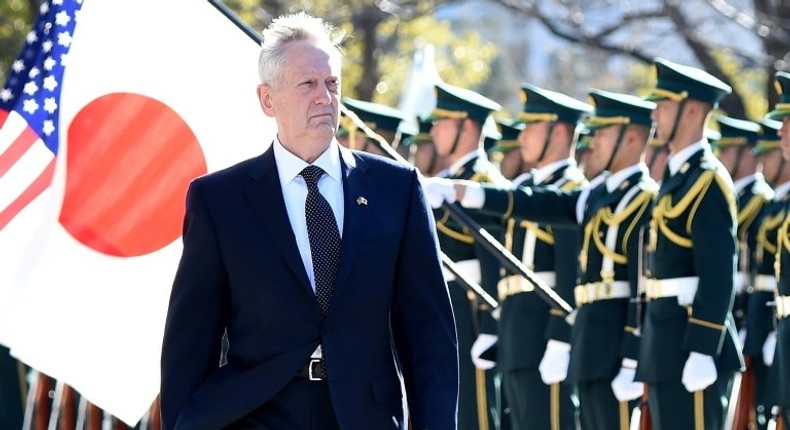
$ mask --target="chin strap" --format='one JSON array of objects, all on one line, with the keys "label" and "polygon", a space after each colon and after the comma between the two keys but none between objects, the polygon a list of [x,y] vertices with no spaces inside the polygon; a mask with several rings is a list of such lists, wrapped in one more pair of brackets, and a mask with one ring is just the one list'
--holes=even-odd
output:
[{"label": "chin strap", "polygon": [[552,121],[549,126],[543,147],[539,156],[535,163],[536,165],[540,163],[543,159],[546,153],[554,130],[556,125],[556,121]]},{"label": "chin strap", "polygon": [[617,139],[612,152],[607,163],[604,168],[603,172],[609,172],[611,168],[611,164],[612,164],[621,146],[624,135],[626,130],[628,126],[627,124],[622,124],[618,133]]},{"label": "chin strap", "polygon": [[464,119],[458,119],[456,122],[456,134],[450,151],[448,155],[452,155],[456,150],[459,143],[463,128]]},{"label": "chin strap", "polygon": [[685,99],[680,100],[677,111],[674,121],[672,129],[670,134],[666,140],[668,146],[671,143],[675,136],[678,128],[681,117],[685,108],[687,99],[683,98]]}]

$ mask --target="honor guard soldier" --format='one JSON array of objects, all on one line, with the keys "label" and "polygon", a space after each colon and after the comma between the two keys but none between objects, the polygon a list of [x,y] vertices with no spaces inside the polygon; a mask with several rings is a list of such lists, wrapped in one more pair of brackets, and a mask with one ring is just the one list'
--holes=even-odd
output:
[{"label": "honor guard soldier", "polygon": [[[458,337],[460,384],[459,412],[458,429],[499,429],[501,421],[501,401],[497,388],[498,371],[493,361],[480,359],[479,354],[494,343],[496,336],[496,321],[478,298],[457,286],[450,285],[450,294],[455,314]],[[428,117],[434,122],[430,132],[440,158],[446,157],[449,167],[439,174],[454,179],[466,179],[479,182],[506,183],[506,180],[486,157],[483,148],[483,127],[491,112],[501,109],[499,104],[473,91],[441,83],[436,86],[437,106]],[[496,287],[501,265],[495,256],[478,244],[465,226],[459,225],[450,218],[450,213],[439,207],[443,199],[433,199],[430,204],[438,210],[434,211],[441,250],[472,280],[477,282],[492,296],[496,296]],[[498,217],[489,216],[472,216],[475,220],[497,239],[501,241],[503,234]],[[447,274],[448,283],[454,283],[452,275]]]},{"label": "honor guard soldier", "polygon": [[[777,323],[776,333],[772,336],[775,340],[775,348],[770,348],[770,341],[764,349],[767,361],[773,362],[776,377],[771,381],[777,383],[776,391],[777,395],[775,402],[778,407],[777,414],[783,418],[785,425],[790,424],[790,323],[788,319],[790,315],[790,226],[790,212],[786,206],[785,216],[777,236],[777,260],[776,264],[778,284],[774,300]],[[780,98],[774,109],[767,114],[767,118],[772,120],[781,121],[782,125],[779,131],[780,145],[784,160],[790,159],[790,73],[784,72],[777,72],[776,77],[777,88],[780,94]]]},{"label": "honor guard soldier", "polygon": [[[385,105],[343,97],[342,104],[355,114],[373,131],[394,147],[398,149],[400,138],[400,126],[405,116],[400,110]],[[338,132],[338,140],[345,146],[351,149],[357,149],[376,154],[383,155],[376,145],[368,142],[367,137],[356,129],[356,125],[348,118],[344,114],[341,119],[341,126]]]},{"label": "honor guard soldier", "polygon": [[733,310],[736,326],[739,330],[743,329],[742,318],[745,312],[746,288],[753,285],[752,273],[753,274],[756,233],[757,226],[755,221],[764,205],[773,199],[773,191],[757,168],[757,157],[753,152],[760,135],[760,125],[754,122],[718,115],[716,119],[720,137],[715,142],[711,142],[715,153],[732,178],[738,198],[737,236],[739,245],[738,274],[736,281],[736,297]]},{"label": "honor guard soldier", "polygon": [[421,118],[417,118],[418,128],[417,133],[402,140],[402,144],[411,147],[411,158],[412,163],[424,176],[429,177],[433,176],[448,166],[443,162],[446,158],[440,159],[430,133],[433,124],[432,120]]},{"label": "honor guard soldier", "polygon": [[659,136],[654,136],[652,140],[649,142],[644,151],[644,158],[650,173],[651,178],[655,180],[659,185],[663,177],[664,171],[666,167],[667,160],[669,153],[669,147],[666,140],[662,140]]},{"label": "honor guard soldier", "polygon": [[[746,413],[748,422],[754,429],[765,429],[770,416],[771,402],[768,397],[768,373],[769,365],[763,352],[764,347],[774,327],[774,312],[769,303],[773,302],[777,284],[776,280],[775,259],[778,229],[784,219],[785,209],[790,201],[790,164],[785,164],[779,144],[778,131],[781,126],[779,122],[763,118],[760,124],[761,130],[754,152],[768,186],[776,187],[772,192],[772,200],[763,206],[755,221],[753,250],[752,282],[747,288],[745,315],[743,326],[745,330],[742,349],[747,365],[747,372],[743,379],[752,385],[742,384],[742,401],[749,403],[739,405],[739,409]],[[744,393],[753,393],[751,398],[744,397]]]},{"label": "honor guard soldier", "polygon": [[637,379],[647,383],[652,429],[721,429],[724,425],[727,388],[735,372],[744,368],[731,311],[735,287],[737,197],[729,174],[713,153],[703,134],[710,112],[731,89],[728,85],[702,70],[656,58],[657,84],[647,98],[658,103],[654,113],[658,137],[668,142],[670,154],[650,222],[646,290],[648,302],[640,345]]},{"label": "honor guard soldier", "polygon": [[[551,308],[534,290],[533,285],[519,275],[507,273],[498,287],[501,311],[499,325],[498,363],[502,372],[506,396],[510,405],[513,429],[575,429],[575,406],[572,396],[572,385],[565,383],[570,353],[570,327],[562,313]],[[519,119],[526,125],[519,135],[522,159],[536,166],[531,175],[522,175],[507,187],[499,187],[506,190],[530,187],[536,189],[550,188],[556,193],[578,190],[587,183],[571,155],[575,147],[581,116],[592,110],[592,106],[559,93],[541,89],[532,85],[524,85],[521,90],[524,107]],[[505,246],[511,251],[548,286],[552,288],[568,303],[572,303],[578,265],[578,236],[575,226],[555,226],[524,219],[505,204],[487,212],[495,214],[506,224]],[[455,201],[453,183],[437,183],[437,189],[444,188],[439,194]],[[482,208],[482,204],[461,203],[471,208]],[[554,210],[551,206],[540,205],[540,212]]]},{"label": "honor guard soldier", "polygon": [[576,146],[575,157],[579,169],[584,173],[585,177],[590,180],[602,172],[594,172],[587,164],[587,159],[589,158],[590,146],[592,138],[592,130],[585,126],[580,131]]},{"label": "honor guard soldier", "polygon": [[499,167],[499,170],[506,179],[512,180],[520,175],[527,173],[530,170],[524,162],[520,154],[518,136],[525,126],[521,123],[503,122],[497,122],[502,137],[487,151],[492,162]]},{"label": "honor guard soldier", "polygon": [[[554,226],[562,225],[575,227],[583,245],[577,256],[579,264],[579,281],[574,290],[575,311],[570,318],[573,322],[570,339],[570,364],[567,381],[578,387],[582,429],[627,429],[632,401],[642,395],[643,385],[634,382],[638,345],[636,297],[639,274],[640,231],[647,223],[658,186],[650,177],[646,167],[640,160],[645,145],[652,135],[652,121],[650,117],[654,104],[632,96],[595,90],[590,93],[596,109],[586,123],[594,134],[591,144],[589,166],[596,171],[608,172],[597,177],[589,188],[565,190],[555,187],[525,187],[508,189],[459,183],[456,187],[462,205]],[[510,348],[520,348],[529,324],[536,324],[533,309],[520,315],[520,326],[512,326],[509,340],[514,345]],[[508,307],[535,296],[515,295],[505,300],[500,323],[504,329]],[[516,428],[545,428],[527,426],[535,417],[530,417]],[[529,398],[509,398],[512,403],[520,401],[524,407]],[[502,333],[500,350],[507,344]],[[573,422],[561,428],[574,428]]]}]

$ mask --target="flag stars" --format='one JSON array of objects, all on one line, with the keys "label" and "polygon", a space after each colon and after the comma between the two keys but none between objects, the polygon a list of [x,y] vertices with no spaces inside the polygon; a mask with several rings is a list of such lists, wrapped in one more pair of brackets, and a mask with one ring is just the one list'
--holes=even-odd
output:
[{"label": "flag stars", "polygon": [[40,69],[36,67],[33,67],[28,73],[29,78],[33,79],[37,77],[40,73]]},{"label": "flag stars", "polygon": [[38,85],[33,81],[29,81],[24,85],[23,92],[31,96],[35,95],[35,94],[39,89]]},{"label": "flag stars", "polygon": [[57,103],[53,97],[49,97],[44,100],[44,105],[43,109],[47,112],[51,114],[55,112],[56,111],[58,107]]},{"label": "flag stars", "polygon": [[49,136],[55,131],[54,122],[51,120],[43,120],[42,130],[45,134],[45,135]]},{"label": "flag stars", "polygon": [[63,5],[63,0],[53,0],[52,3],[52,5]]},{"label": "flag stars", "polygon": [[31,44],[36,42],[37,40],[38,42],[38,36],[35,31],[31,31],[27,34],[26,39],[27,43]]},{"label": "flag stars", "polygon": [[47,40],[42,43],[42,48],[45,53],[49,53],[51,50],[53,46],[53,42],[51,40]]},{"label": "flag stars", "polygon": [[49,5],[46,1],[42,3],[40,7],[40,13],[41,15],[46,14],[49,10]]},{"label": "flag stars", "polygon": [[26,67],[23,61],[19,60],[15,60],[12,66],[12,69],[17,73],[21,73]]},{"label": "flag stars", "polygon": [[58,85],[58,83],[55,77],[51,75],[49,75],[44,79],[43,83],[43,87],[50,92],[55,90],[55,89]]},{"label": "flag stars", "polygon": [[39,105],[36,101],[35,99],[28,99],[23,102],[23,110],[28,113],[32,115],[33,114],[38,110],[40,106]]},{"label": "flag stars", "polygon": [[63,33],[58,33],[57,38],[58,36],[58,45],[66,47],[69,47],[71,43],[72,39],[71,34],[68,32],[61,32]]},{"label": "flag stars", "polygon": [[13,98],[13,92],[8,88],[3,88],[0,92],[0,98],[3,102],[7,102]]},{"label": "flag stars", "polygon": [[58,13],[57,13],[55,17],[55,23],[63,27],[67,26],[71,19],[69,15],[66,11],[62,11]]},{"label": "flag stars", "polygon": [[54,58],[50,56],[45,59],[45,60],[43,64],[44,69],[48,71],[50,71],[54,68],[57,63],[54,59]]}]

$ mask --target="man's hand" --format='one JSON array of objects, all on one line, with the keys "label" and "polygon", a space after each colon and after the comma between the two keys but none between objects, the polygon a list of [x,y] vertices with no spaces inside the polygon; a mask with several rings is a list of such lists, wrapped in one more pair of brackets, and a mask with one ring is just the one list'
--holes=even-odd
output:
[{"label": "man's hand", "polygon": [[570,353],[570,344],[552,339],[548,341],[545,353],[539,365],[539,369],[543,382],[548,385],[564,381],[567,375]]},{"label": "man's hand", "polygon": [[695,352],[691,352],[685,364],[682,374],[681,380],[688,392],[694,392],[703,390],[715,382],[717,377],[717,370],[712,356]]},{"label": "man's hand", "polygon": [[486,370],[493,368],[496,364],[496,362],[481,358],[482,354],[493,346],[498,340],[498,336],[490,334],[481,333],[474,342],[471,348],[471,354],[472,360],[476,368]]},{"label": "man's hand", "polygon": [[[618,401],[625,402],[633,400],[640,397],[644,392],[644,388],[643,383],[634,381],[636,364],[634,360],[623,359],[624,364],[621,368],[617,376],[612,380],[611,385],[614,394]],[[626,366],[626,362],[630,362],[628,366]]]},{"label": "man's hand", "polygon": [[444,178],[428,178],[420,176],[420,182],[427,200],[430,205],[433,209],[439,208],[445,201],[448,203],[454,203],[456,200],[456,192],[454,184],[452,180]]}]

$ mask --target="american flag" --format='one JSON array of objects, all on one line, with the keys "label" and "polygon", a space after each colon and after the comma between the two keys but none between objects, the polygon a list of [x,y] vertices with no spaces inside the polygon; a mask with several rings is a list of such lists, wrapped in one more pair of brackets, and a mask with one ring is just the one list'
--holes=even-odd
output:
[{"label": "american flag", "polygon": [[52,180],[59,148],[59,111],[61,84],[75,26],[83,0],[52,0],[43,2],[34,28],[27,34],[24,48],[12,66],[7,81],[0,90],[0,230],[10,223],[24,208],[49,187]]}]

